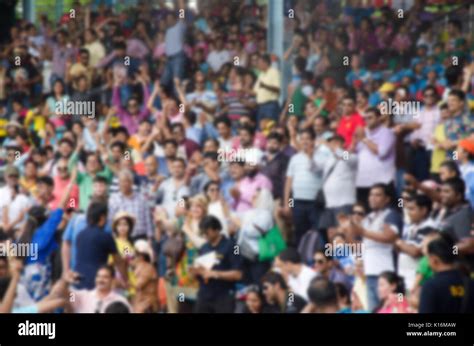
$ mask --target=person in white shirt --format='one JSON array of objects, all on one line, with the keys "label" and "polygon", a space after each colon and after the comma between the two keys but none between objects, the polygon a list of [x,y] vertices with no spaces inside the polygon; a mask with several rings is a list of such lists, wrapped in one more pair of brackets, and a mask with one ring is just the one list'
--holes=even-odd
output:
[{"label": "person in white shirt", "polygon": [[289,287],[292,292],[308,301],[308,296],[307,291],[311,281],[316,276],[316,272],[308,266],[303,263],[300,255],[295,248],[288,248],[279,254],[275,261],[275,267],[278,268],[286,279]]},{"label": "person in white shirt", "polygon": [[402,218],[396,211],[389,208],[391,201],[391,194],[388,185],[380,183],[372,186],[369,195],[369,204],[372,212],[368,215],[359,224],[353,217],[351,224],[354,235],[362,237],[364,269],[364,273],[367,279],[367,288],[369,309],[372,310],[376,308],[379,303],[377,290],[378,284],[378,276],[385,271],[395,271],[394,255],[393,251],[394,247],[393,244],[399,235],[402,224]]},{"label": "person in white shirt", "polygon": [[211,68],[214,73],[218,73],[224,64],[231,61],[231,56],[229,51],[224,48],[224,43],[222,37],[217,37],[213,44],[213,48],[209,54],[207,58],[207,62]]},{"label": "person in white shirt", "polygon": [[20,192],[19,181],[20,171],[15,166],[8,166],[5,171],[6,185],[0,189],[0,224],[5,232],[10,233],[19,228],[23,223],[27,211],[32,204],[32,200],[22,193]]},{"label": "person in white shirt", "polygon": [[409,223],[405,223],[403,230],[402,238],[395,241],[395,246],[398,251],[398,274],[404,279],[405,285],[409,290],[414,287],[416,276],[416,270],[418,266],[418,262],[422,255],[422,242],[425,235],[428,231],[436,227],[435,222],[429,217],[432,207],[432,202],[430,198],[424,195],[416,195],[407,201],[405,207],[408,211]]}]

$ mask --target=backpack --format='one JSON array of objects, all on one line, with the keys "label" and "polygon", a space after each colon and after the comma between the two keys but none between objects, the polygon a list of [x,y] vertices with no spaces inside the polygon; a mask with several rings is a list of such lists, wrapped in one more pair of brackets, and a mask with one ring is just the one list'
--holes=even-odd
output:
[{"label": "backpack", "polygon": [[324,249],[324,241],[321,236],[319,232],[315,230],[310,230],[305,233],[301,239],[297,249],[304,263],[308,264],[313,262],[313,257],[316,251]]}]

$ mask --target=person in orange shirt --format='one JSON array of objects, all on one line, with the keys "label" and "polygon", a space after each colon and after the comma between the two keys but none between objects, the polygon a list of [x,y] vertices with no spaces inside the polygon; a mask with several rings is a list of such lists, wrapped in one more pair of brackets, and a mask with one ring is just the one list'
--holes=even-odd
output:
[{"label": "person in orange shirt", "polygon": [[365,126],[365,122],[363,118],[356,110],[355,105],[356,105],[355,100],[352,96],[345,96],[342,101],[342,116],[340,120],[336,130],[337,134],[344,138],[345,142],[345,148],[349,148],[352,143],[354,134],[357,128]]}]

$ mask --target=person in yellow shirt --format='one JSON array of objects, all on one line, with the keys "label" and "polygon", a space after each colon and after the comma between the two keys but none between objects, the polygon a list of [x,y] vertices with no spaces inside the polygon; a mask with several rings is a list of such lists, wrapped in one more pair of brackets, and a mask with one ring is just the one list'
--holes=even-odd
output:
[{"label": "person in yellow shirt", "polygon": [[280,108],[278,103],[280,94],[281,83],[279,71],[271,66],[271,60],[270,55],[265,54],[259,57],[258,67],[261,72],[258,77],[253,90],[256,97],[257,105],[257,118],[260,128],[264,128],[267,122],[270,120],[278,121]]},{"label": "person in yellow shirt", "polygon": [[24,176],[21,177],[19,181],[20,185],[24,190],[28,192],[29,195],[35,198],[39,197],[38,196],[37,179],[38,178],[37,171],[37,165],[33,160],[29,160],[25,162],[24,171]]},{"label": "person in yellow shirt", "polygon": [[440,174],[439,173],[441,165],[446,159],[447,151],[444,145],[447,139],[445,131],[445,123],[449,118],[449,113],[448,109],[447,104],[440,105],[440,110],[441,122],[436,126],[434,131],[433,138],[434,148],[432,153],[430,173],[434,175]]}]

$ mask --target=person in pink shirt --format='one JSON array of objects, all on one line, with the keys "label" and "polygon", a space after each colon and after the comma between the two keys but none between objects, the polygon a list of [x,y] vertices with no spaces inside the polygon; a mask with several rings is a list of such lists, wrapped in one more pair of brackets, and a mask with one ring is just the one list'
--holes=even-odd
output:
[{"label": "person in pink shirt", "polygon": [[374,311],[376,313],[407,313],[411,312],[405,295],[405,287],[403,279],[394,272],[387,271],[382,273],[381,273],[378,279],[378,297],[380,302]]},{"label": "person in pink shirt", "polygon": [[[53,177],[54,185],[53,194],[53,198],[49,204],[49,207],[53,210],[57,208],[66,188],[69,183],[71,178],[68,169],[68,159],[63,158],[58,161],[56,168],[57,168],[57,174]],[[69,201],[66,208],[71,208],[76,209],[79,205],[79,189],[77,185],[78,184],[74,184],[71,191]]]},{"label": "person in pink shirt", "polygon": [[236,186],[233,187],[230,192],[234,200],[235,206],[234,210],[238,212],[243,212],[248,210],[252,208],[253,199],[258,192],[262,189],[266,189],[271,192],[273,188],[270,180],[266,176],[259,172],[259,168],[256,164],[252,163],[246,163],[245,168],[246,177],[239,181]]},{"label": "person in pink shirt", "polygon": [[[102,313],[106,312],[108,306],[114,303],[119,302],[128,307],[129,311],[132,312],[132,308],[126,298],[119,294],[113,291],[113,280],[115,276],[113,267],[107,266],[102,266],[97,272],[95,280],[96,287],[91,290],[72,290],[69,294],[72,309],[74,313]],[[77,278],[77,274],[72,273],[72,276],[75,276],[76,281],[81,278]]]}]

